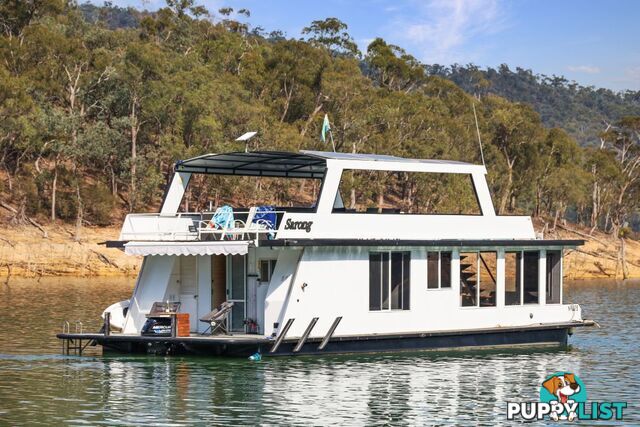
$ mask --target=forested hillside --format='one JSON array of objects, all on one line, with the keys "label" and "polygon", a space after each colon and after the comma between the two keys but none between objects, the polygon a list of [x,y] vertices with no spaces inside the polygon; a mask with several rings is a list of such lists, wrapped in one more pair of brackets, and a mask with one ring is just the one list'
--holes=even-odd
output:
[{"label": "forested hillside", "polygon": [[[532,214],[556,221],[565,217],[618,235],[627,231],[626,227],[640,203],[640,117],[621,114],[602,135],[595,147],[582,148],[565,129],[545,127],[540,115],[526,103],[514,103],[487,90],[463,89],[449,80],[435,74],[401,48],[376,38],[364,52],[359,52],[345,24],[333,18],[310,23],[297,40],[276,32],[268,34],[230,18],[229,8],[211,13],[190,0],[168,1],[168,6],[153,14],[126,12],[114,7],[82,12],[74,3],[62,0],[20,1],[12,0],[0,2],[1,38],[0,51],[0,201],[15,222],[35,219],[101,225],[118,222],[128,210],[155,211],[175,160],[211,152],[242,150],[233,139],[250,129],[261,132],[253,148],[281,150],[330,149],[318,139],[324,113],[330,116],[337,150],[480,162],[472,104],[476,106],[493,195],[498,212]],[[203,192],[215,193],[218,200],[252,199],[256,188],[247,185],[235,187],[219,182],[207,186],[192,186],[190,199],[203,202]],[[427,205],[439,197],[457,197],[420,190],[421,182],[405,179],[407,204]],[[281,205],[300,187],[283,187],[266,181],[260,194],[272,194]],[[367,190],[383,198],[383,186],[373,182]]]},{"label": "forested hillside", "polygon": [[599,146],[601,142],[601,134],[625,116],[640,115],[640,91],[626,91],[617,93],[607,89],[582,86],[561,76],[548,76],[534,73],[530,70],[519,68],[512,70],[504,64],[496,69],[489,67],[485,70],[472,64],[466,65],[453,65],[449,67],[434,65],[427,66],[428,73],[450,79],[466,91],[480,96],[492,93],[514,102],[523,102],[532,106],[540,115],[545,126],[563,128],[583,146]]}]

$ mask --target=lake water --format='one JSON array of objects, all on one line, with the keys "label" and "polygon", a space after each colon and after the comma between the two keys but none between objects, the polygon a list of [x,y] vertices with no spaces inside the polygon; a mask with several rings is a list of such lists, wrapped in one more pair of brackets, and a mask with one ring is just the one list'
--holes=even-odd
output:
[{"label": "lake water", "polygon": [[62,356],[55,334],[60,331],[63,320],[85,320],[85,328],[96,330],[100,326],[99,315],[103,308],[130,295],[133,279],[60,279],[24,280],[12,279],[8,285],[0,284],[0,425],[30,424],[117,425],[222,425],[284,424],[307,425],[435,424],[482,425],[506,424],[506,401],[537,401],[540,384],[546,375],[558,371],[576,372],[585,384],[589,400],[628,401],[623,425],[640,424],[639,311],[640,285],[588,282],[573,284],[565,288],[565,301],[581,303],[585,317],[596,319],[603,328],[578,328],[567,350],[543,351],[452,353],[424,353],[384,355],[276,358],[253,362],[244,359],[182,358],[151,356],[102,356],[98,347],[81,356]]}]

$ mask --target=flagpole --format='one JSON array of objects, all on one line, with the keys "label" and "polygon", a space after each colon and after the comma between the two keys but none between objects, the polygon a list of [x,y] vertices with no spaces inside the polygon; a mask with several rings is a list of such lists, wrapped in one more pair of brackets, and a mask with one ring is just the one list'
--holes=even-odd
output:
[{"label": "flagpole", "polygon": [[330,139],[332,144],[333,152],[336,152],[335,144],[334,143],[332,132],[331,128],[329,131]]}]

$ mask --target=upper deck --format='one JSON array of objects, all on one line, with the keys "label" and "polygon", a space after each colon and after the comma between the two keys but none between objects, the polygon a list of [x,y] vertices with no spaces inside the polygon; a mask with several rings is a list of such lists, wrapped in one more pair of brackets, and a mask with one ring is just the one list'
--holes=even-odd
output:
[{"label": "upper deck", "polygon": [[[273,152],[241,152],[222,154],[210,154],[177,162],[173,178],[167,189],[160,212],[155,214],[131,214],[127,216],[120,234],[120,241],[150,241],[159,242],[230,240],[258,241],[263,240],[316,240],[425,241],[476,241],[535,240],[536,236],[530,216],[496,216],[485,176],[485,166],[453,161],[407,159],[393,156],[307,151],[298,153]],[[475,214],[419,214],[397,209],[377,209],[360,212],[345,207],[339,189],[341,179],[346,171],[387,171],[395,173],[446,174],[462,174],[470,177],[479,212]],[[232,207],[234,223],[226,228],[211,228],[211,220],[216,211],[208,212],[180,213],[179,209],[186,189],[193,174],[203,174],[317,179],[321,181],[320,192],[316,204],[309,208],[275,207],[275,226],[268,228],[257,226],[255,220],[256,207]]]}]

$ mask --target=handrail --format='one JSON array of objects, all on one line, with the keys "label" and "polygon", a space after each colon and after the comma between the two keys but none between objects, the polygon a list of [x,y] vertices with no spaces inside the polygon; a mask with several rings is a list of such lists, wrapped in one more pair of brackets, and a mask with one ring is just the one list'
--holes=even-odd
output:
[{"label": "handrail", "polygon": [[[234,221],[233,227],[225,228],[210,228],[210,219],[204,220],[205,217],[215,215],[215,211],[189,212],[179,212],[173,215],[162,215],[158,213],[138,213],[128,214],[121,235],[121,240],[160,240],[164,241],[181,240],[203,240],[203,235],[217,235],[221,239],[228,234],[231,239],[244,238],[249,235],[257,236],[267,234],[274,237],[277,233],[278,221],[272,227],[267,227],[264,222],[250,220],[254,208],[247,209],[234,209],[234,214],[248,215],[247,222],[240,219]],[[287,210],[270,211],[279,215],[287,214]]]}]

